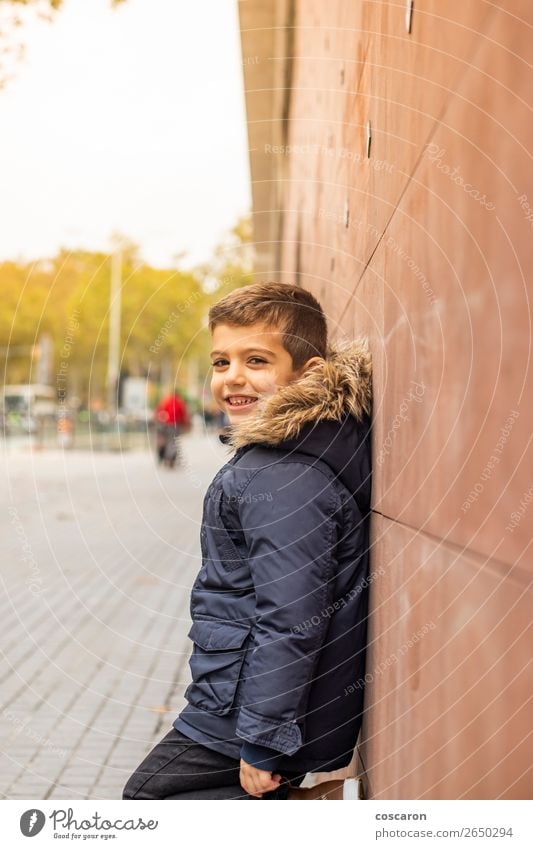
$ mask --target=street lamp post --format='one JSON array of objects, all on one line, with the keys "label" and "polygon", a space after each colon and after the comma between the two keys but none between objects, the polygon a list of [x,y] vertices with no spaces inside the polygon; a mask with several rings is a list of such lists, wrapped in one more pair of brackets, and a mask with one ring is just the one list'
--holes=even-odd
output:
[{"label": "street lamp post", "polygon": [[111,272],[109,318],[109,345],[107,379],[107,391],[108,411],[114,420],[118,411],[118,389],[120,346],[121,312],[121,288],[122,266],[122,252],[118,247],[111,257]]}]

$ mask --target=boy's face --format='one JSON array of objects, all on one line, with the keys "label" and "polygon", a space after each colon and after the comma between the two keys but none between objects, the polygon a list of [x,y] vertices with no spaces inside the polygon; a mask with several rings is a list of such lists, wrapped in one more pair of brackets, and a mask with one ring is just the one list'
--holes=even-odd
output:
[{"label": "boy's face", "polygon": [[258,399],[267,397],[275,393],[279,387],[286,385],[299,377],[312,360],[308,360],[299,370],[293,370],[292,357],[281,343],[282,333],[269,325],[262,323],[246,326],[234,326],[219,324],[213,329],[211,359],[213,370],[211,384],[211,391],[218,406],[226,412],[231,424],[241,421],[244,417],[253,415],[257,408]]}]

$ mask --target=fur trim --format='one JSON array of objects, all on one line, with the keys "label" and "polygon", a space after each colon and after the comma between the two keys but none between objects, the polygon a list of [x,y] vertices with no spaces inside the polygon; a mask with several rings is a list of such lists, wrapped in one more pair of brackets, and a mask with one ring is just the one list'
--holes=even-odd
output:
[{"label": "fur trim", "polygon": [[227,444],[235,449],[253,443],[265,443],[269,445],[276,445],[285,440],[297,437],[303,424],[324,420],[341,420],[347,412],[359,419],[371,412],[371,395],[372,361],[366,338],[362,337],[336,348],[328,348],[326,358],[310,367],[299,380],[279,388],[275,394],[258,402],[258,408],[253,416],[227,428]]}]

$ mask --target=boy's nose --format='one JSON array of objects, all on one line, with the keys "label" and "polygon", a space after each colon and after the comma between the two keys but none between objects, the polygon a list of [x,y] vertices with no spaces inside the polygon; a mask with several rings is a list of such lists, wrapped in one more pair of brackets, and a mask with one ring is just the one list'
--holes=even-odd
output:
[{"label": "boy's nose", "polygon": [[225,386],[229,389],[237,386],[241,387],[245,384],[246,380],[239,367],[237,366],[232,368],[226,373],[225,380]]},{"label": "boy's nose", "polygon": [[237,394],[242,391],[246,383],[241,380],[235,380],[233,381],[229,381],[225,383],[224,389],[226,394],[230,394],[232,393]]}]

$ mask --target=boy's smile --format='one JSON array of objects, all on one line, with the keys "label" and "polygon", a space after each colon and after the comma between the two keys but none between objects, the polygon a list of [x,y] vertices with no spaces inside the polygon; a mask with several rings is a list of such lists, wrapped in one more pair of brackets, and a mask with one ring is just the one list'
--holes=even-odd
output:
[{"label": "boy's smile", "polygon": [[286,385],[299,377],[305,367],[294,371],[291,354],[282,345],[282,333],[270,325],[263,323],[257,323],[247,326],[233,326],[219,323],[212,332],[213,347],[211,358],[213,369],[211,384],[211,391],[218,406],[226,412],[232,425],[257,411],[259,401],[275,393],[279,387]]}]

